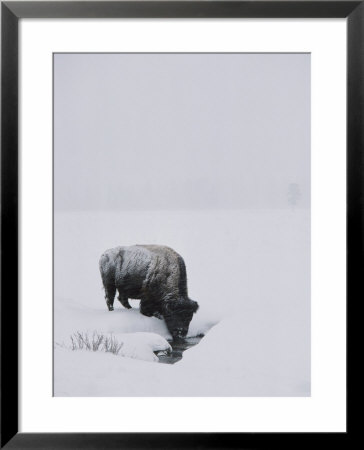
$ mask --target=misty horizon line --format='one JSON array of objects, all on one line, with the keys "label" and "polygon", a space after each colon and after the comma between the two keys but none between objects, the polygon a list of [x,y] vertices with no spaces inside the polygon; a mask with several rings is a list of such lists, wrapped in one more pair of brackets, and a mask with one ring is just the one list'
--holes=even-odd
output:
[{"label": "misty horizon line", "polygon": [[188,212],[192,211],[195,212],[202,211],[200,212],[211,211],[232,211],[236,212],[241,211],[254,211],[261,210],[265,211],[278,210],[292,210],[290,211],[301,210],[310,211],[312,206],[292,206],[288,205],[284,207],[280,206],[274,207],[257,207],[235,208],[226,207],[214,208],[177,208],[173,209],[167,208],[154,208],[150,209],[144,208],[145,209],[139,208],[108,209],[106,208],[88,208],[83,209],[71,208],[53,208],[53,213],[60,212],[112,212],[114,213],[123,212],[184,212],[182,211]]}]

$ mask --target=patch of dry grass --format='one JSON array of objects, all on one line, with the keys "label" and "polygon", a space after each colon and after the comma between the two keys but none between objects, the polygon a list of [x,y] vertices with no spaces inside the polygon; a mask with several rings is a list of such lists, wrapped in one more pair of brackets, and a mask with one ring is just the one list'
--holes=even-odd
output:
[{"label": "patch of dry grass", "polygon": [[96,331],[94,331],[91,336],[90,334],[77,331],[70,336],[71,344],[70,348],[73,350],[78,350],[101,351],[108,352],[117,355],[120,351],[123,345],[123,343],[118,342],[116,338],[113,335],[107,336]]}]

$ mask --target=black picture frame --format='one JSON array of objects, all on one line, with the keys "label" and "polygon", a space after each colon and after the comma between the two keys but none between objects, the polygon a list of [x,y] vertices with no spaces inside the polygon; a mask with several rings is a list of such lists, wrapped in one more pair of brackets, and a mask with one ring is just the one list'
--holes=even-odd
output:
[{"label": "black picture frame", "polygon": [[[363,255],[363,212],[364,104],[364,1],[147,1],[26,1],[5,1],[1,3],[1,169],[1,448],[93,449],[186,448],[252,448],[278,446],[295,448],[297,443],[306,445],[314,438],[317,443],[331,440],[344,449],[353,433],[348,422],[347,433],[167,433],[89,433],[18,433],[18,279],[18,186],[19,180],[18,165],[18,23],[20,18],[244,18],[347,18],[347,218],[347,304],[355,302],[359,298],[363,298],[362,276],[364,272]],[[352,416],[348,407],[348,418]]]}]

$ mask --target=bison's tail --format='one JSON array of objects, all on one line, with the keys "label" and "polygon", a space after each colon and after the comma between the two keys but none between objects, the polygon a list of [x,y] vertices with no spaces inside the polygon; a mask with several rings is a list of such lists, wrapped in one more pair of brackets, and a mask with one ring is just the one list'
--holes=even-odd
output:
[{"label": "bison's tail", "polygon": [[109,261],[109,256],[106,254],[102,254],[99,261],[99,269],[101,274],[106,271]]},{"label": "bison's tail", "polygon": [[99,268],[103,284],[104,288],[108,282],[108,280],[110,276],[110,259],[108,255],[107,254],[103,254],[100,258],[99,263]]}]

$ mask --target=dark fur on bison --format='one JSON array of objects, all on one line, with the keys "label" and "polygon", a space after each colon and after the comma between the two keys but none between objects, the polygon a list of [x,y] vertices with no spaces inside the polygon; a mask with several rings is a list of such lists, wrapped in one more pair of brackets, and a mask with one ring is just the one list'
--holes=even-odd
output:
[{"label": "dark fur on bison", "polygon": [[116,290],[118,290],[118,299],[125,308],[131,308],[128,299],[140,299],[140,312],[148,317],[153,316],[164,319],[169,330],[174,340],[183,339],[187,334],[189,325],[195,312],[198,308],[198,303],[188,298],[186,267],[183,259],[179,254],[169,247],[156,245],[135,245],[127,247],[117,247],[106,251],[102,254],[99,264],[102,280],[105,290],[105,298],[108,309],[112,312]]}]

